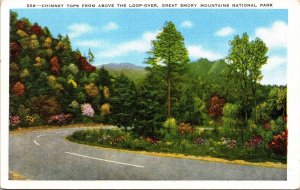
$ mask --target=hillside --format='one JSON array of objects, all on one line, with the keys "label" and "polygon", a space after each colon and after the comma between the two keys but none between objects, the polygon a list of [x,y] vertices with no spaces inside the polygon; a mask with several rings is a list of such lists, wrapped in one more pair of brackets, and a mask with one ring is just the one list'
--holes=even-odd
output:
[{"label": "hillside", "polygon": [[198,60],[190,63],[189,66],[189,74],[194,78],[198,79],[209,80],[214,83],[217,83],[224,82],[224,81],[221,76],[220,76],[225,69],[227,65],[223,60],[211,61],[210,61],[207,59],[200,59]]},{"label": "hillside", "polygon": [[140,84],[145,77],[147,72],[145,70],[143,67],[135,65],[131,63],[112,63],[108,64],[105,64],[98,67],[102,67],[109,71],[110,74],[115,77],[119,76],[122,73],[126,75],[129,79],[133,80],[136,84]]}]

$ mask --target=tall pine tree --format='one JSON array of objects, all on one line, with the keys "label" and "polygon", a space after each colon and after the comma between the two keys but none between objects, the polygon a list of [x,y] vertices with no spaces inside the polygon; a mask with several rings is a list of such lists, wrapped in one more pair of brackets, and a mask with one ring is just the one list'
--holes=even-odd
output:
[{"label": "tall pine tree", "polygon": [[157,67],[160,69],[156,69],[160,74],[166,82],[167,86],[167,116],[172,117],[172,92],[176,93],[176,89],[173,89],[176,84],[177,80],[185,73],[187,65],[189,62],[188,52],[184,44],[184,39],[180,32],[178,32],[174,24],[170,21],[171,22],[166,22],[164,27],[163,27],[161,32],[157,35],[156,39],[152,41],[152,49],[147,53],[151,56],[147,58],[147,63],[153,67]]}]

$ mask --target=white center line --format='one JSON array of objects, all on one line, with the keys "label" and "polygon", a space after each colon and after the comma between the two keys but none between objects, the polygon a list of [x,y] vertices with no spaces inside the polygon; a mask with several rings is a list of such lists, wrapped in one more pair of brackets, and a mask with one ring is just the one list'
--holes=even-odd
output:
[{"label": "white center line", "polygon": [[65,133],[69,131],[57,131],[54,133],[58,133],[56,134],[61,133]]},{"label": "white center line", "polygon": [[42,134],[37,136],[38,138],[42,136],[45,136],[47,134]]},{"label": "white center line", "polygon": [[69,152],[64,152],[67,154],[78,156],[80,157],[92,159],[102,161],[113,163],[118,164],[130,166],[144,168],[144,166],[132,164],[119,162],[110,160],[103,159],[87,156],[78,154]]},{"label": "white center line", "polygon": [[37,145],[39,146],[40,145],[36,140],[32,141]]}]

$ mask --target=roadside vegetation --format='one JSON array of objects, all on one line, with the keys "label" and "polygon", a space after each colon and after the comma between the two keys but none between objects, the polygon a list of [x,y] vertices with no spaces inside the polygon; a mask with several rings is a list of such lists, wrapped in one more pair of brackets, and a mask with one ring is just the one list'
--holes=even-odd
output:
[{"label": "roadside vegetation", "polygon": [[53,36],[47,27],[42,27],[36,23],[32,24],[27,18],[18,19],[17,13],[11,12],[10,25],[10,114],[9,118],[11,130],[22,128],[47,125],[59,126],[73,124],[100,123],[118,126],[121,130],[89,130],[76,132],[68,138],[77,142],[110,147],[161,152],[181,153],[191,155],[206,155],[231,159],[242,159],[256,161],[277,161],[286,162],[287,150],[287,110],[286,106],[287,86],[264,85],[260,84],[262,78],[261,67],[267,63],[267,56],[268,48],[262,40],[257,38],[250,41],[246,32],[241,36],[236,36],[229,42],[230,49],[227,57],[221,60],[212,61],[202,58],[194,62],[190,61],[184,42],[184,38],[172,22],[166,22],[154,40],[145,62],[147,66],[144,71],[135,76],[134,72],[122,72],[110,74],[106,69],[93,66],[94,56],[90,49],[85,56],[78,50],[73,50],[68,36]]}]

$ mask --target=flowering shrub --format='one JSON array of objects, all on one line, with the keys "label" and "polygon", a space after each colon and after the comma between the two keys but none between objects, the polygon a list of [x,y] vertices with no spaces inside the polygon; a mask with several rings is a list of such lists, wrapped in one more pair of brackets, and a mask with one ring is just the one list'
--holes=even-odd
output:
[{"label": "flowering shrub", "polygon": [[62,114],[64,113],[56,115],[51,116],[49,120],[48,119],[48,124],[57,125],[64,125],[68,123],[72,120],[72,115],[70,114]]},{"label": "flowering shrub", "polygon": [[73,79],[69,79],[68,82],[68,84],[70,84],[74,87],[72,88],[77,88],[77,84]]},{"label": "flowering shrub", "polygon": [[106,86],[104,86],[103,91],[103,95],[105,99],[108,99],[110,95],[110,92],[108,87]]},{"label": "flowering shrub", "polygon": [[13,77],[18,77],[18,74],[19,68],[18,64],[17,64],[14,62],[10,64],[10,76]]},{"label": "flowering shrub", "polygon": [[272,141],[268,143],[267,147],[273,152],[278,155],[286,155],[287,151],[288,136],[288,132],[287,130],[283,130],[281,133],[274,136]]},{"label": "flowering shrub", "polygon": [[271,126],[269,121],[265,121],[263,125],[264,129],[268,130],[272,127]]},{"label": "flowering shrub", "polygon": [[75,64],[71,63],[68,67],[68,69],[72,74],[77,75],[79,71],[77,66]]},{"label": "flowering shrub", "polygon": [[237,141],[236,140],[222,137],[221,140],[221,145],[227,146],[226,147],[231,149],[236,147],[237,143]]},{"label": "flowering shrub", "polygon": [[172,129],[173,127],[173,129],[177,127],[177,122],[175,118],[168,118],[163,124],[164,128],[168,129]]},{"label": "flowering shrub", "polygon": [[36,67],[41,67],[42,66],[42,62],[44,62],[44,59],[40,58],[41,57],[36,57],[35,62],[33,65]]},{"label": "flowering shrub", "polygon": [[79,108],[79,103],[75,100],[74,100],[70,103],[72,104],[69,104],[70,107],[75,108]]},{"label": "flowering shrub", "polygon": [[51,97],[47,95],[39,95],[41,96],[32,97],[30,100],[30,107],[33,113],[36,113],[40,115],[43,120],[47,120],[50,115],[54,115],[60,113],[60,105],[56,99],[54,98],[56,97]]},{"label": "flowering shrub", "polygon": [[57,83],[57,80],[55,76],[54,75],[50,75],[47,79],[48,79],[48,82],[51,87],[56,90],[63,90],[63,86],[61,84]]},{"label": "flowering shrub", "polygon": [[184,135],[193,133],[194,129],[189,123],[181,123],[179,126],[178,130],[181,135]]},{"label": "flowering shrub", "polygon": [[12,88],[12,91],[14,95],[19,96],[23,96],[25,93],[25,85],[20,82],[16,82]]},{"label": "flowering shrub", "polygon": [[22,30],[18,30],[17,33],[21,38],[28,37],[28,34]]},{"label": "flowering shrub", "polygon": [[110,108],[110,104],[108,103],[106,103],[102,105],[100,109],[101,111],[101,115],[109,115],[111,113]]},{"label": "flowering shrub", "polygon": [[20,30],[21,30],[25,29],[26,25],[26,22],[23,20],[18,20],[16,24],[16,28]]},{"label": "flowering shrub", "polygon": [[59,74],[60,68],[59,60],[57,56],[55,56],[51,58],[50,63],[51,67],[50,69],[51,73],[56,75]]},{"label": "flowering shrub", "polygon": [[82,115],[90,117],[93,117],[94,115],[94,110],[90,104],[86,103],[81,105]]},{"label": "flowering shrub", "polygon": [[254,135],[250,140],[246,142],[245,146],[248,147],[254,148],[258,147],[262,144],[263,138],[259,135]]},{"label": "flowering shrub", "polygon": [[152,137],[149,137],[145,138],[145,141],[151,144],[158,144],[159,140],[159,139]]},{"label": "flowering shrub", "polygon": [[11,42],[10,45],[10,55],[14,61],[15,60],[16,60],[20,54],[21,52],[21,48],[18,42]]},{"label": "flowering shrub", "polygon": [[37,36],[34,34],[30,36],[29,48],[34,49],[38,48],[39,46],[39,41],[37,40]]},{"label": "flowering shrub", "polygon": [[94,83],[89,83],[91,84],[85,85],[85,89],[88,95],[92,97],[96,97],[99,93],[99,89],[98,88]]},{"label": "flowering shrub", "polygon": [[81,70],[88,72],[92,72],[96,70],[96,67],[92,66],[86,59],[87,58],[80,56],[82,55],[78,55],[79,59],[78,57],[78,65]]},{"label": "flowering shrub", "polygon": [[195,138],[193,142],[195,143],[193,144],[197,144],[201,145],[205,143],[206,141],[206,139],[200,137],[196,137],[198,138]]},{"label": "flowering shrub", "polygon": [[44,42],[44,46],[47,48],[50,48],[52,43],[52,39],[49,37],[47,37]]},{"label": "flowering shrub", "polygon": [[26,68],[27,69],[23,69],[20,75],[21,78],[25,78],[29,76],[30,74],[28,69]]},{"label": "flowering shrub", "polygon": [[14,127],[15,126],[17,126],[21,121],[19,116],[17,115],[13,116],[9,116],[10,125]]},{"label": "flowering shrub", "polygon": [[67,49],[68,47],[66,44],[61,41],[60,40],[55,48],[56,50]]},{"label": "flowering shrub", "polygon": [[33,126],[39,124],[40,124],[40,119],[39,115],[35,114],[33,115],[26,115],[24,120],[26,121],[24,123],[29,126]]},{"label": "flowering shrub", "polygon": [[223,107],[225,103],[225,99],[220,97],[221,96],[215,95],[210,98],[210,104],[209,113],[210,117],[214,118],[216,120],[220,120],[223,115]]},{"label": "flowering shrub", "polygon": [[53,50],[51,48],[47,48],[49,49],[46,49],[46,52],[49,58],[50,57],[53,55]]},{"label": "flowering shrub", "polygon": [[117,144],[125,140],[126,140],[124,136],[119,136],[110,140],[110,144]]},{"label": "flowering shrub", "polygon": [[42,32],[41,27],[36,24],[31,27],[31,32],[38,36],[40,36]]}]

